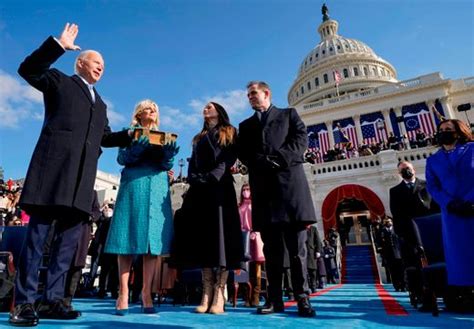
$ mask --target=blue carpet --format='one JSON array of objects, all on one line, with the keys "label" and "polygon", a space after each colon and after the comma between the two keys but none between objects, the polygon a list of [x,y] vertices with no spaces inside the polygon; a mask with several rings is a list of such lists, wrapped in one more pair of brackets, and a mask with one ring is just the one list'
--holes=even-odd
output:
[{"label": "blue carpet", "polygon": [[374,283],[374,278],[372,264],[372,246],[345,246],[345,263],[346,269],[345,278],[344,282],[349,283]]},{"label": "blue carpet", "polygon": [[[241,307],[233,308],[228,305],[226,314],[220,315],[202,315],[193,313],[194,306],[179,306],[163,305],[158,308],[159,313],[152,315],[144,315],[140,313],[140,307],[136,305],[131,306],[129,315],[123,317],[113,316],[114,301],[110,299],[103,300],[93,299],[76,299],[74,303],[75,307],[83,312],[83,317],[72,321],[41,320],[39,328],[49,329],[56,328],[106,328],[110,329],[121,328],[296,328],[368,328],[372,329],[385,328],[443,328],[470,329],[474,328],[474,316],[441,312],[437,319],[430,314],[420,313],[410,306],[407,293],[394,292],[391,286],[383,286],[408,312],[407,316],[388,316],[378,296],[374,284],[345,284],[339,287],[319,296],[312,298],[312,302],[318,312],[316,318],[307,319],[297,317],[296,306],[291,306],[282,314],[262,316],[256,315],[254,309]],[[0,313],[0,328],[7,328],[8,313]]]}]

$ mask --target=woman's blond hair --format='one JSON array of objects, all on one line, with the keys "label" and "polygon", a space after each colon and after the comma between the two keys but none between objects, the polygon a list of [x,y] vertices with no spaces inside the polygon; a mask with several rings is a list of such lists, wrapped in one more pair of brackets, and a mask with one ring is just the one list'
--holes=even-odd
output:
[{"label": "woman's blond hair", "polygon": [[159,108],[157,104],[151,100],[150,99],[146,99],[141,101],[136,105],[133,113],[131,122],[131,126],[141,126],[142,124],[139,117],[143,112],[146,108],[151,108],[156,111],[157,114],[155,122],[153,122],[152,127],[152,129],[158,129],[159,121]]}]

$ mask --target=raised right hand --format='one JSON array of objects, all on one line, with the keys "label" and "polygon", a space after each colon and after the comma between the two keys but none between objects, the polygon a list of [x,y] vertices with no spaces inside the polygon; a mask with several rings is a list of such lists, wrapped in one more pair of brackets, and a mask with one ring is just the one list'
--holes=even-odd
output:
[{"label": "raised right hand", "polygon": [[67,50],[82,50],[79,46],[74,44],[74,42],[77,36],[79,30],[78,25],[74,24],[66,23],[65,27],[61,35],[58,40],[63,47]]}]

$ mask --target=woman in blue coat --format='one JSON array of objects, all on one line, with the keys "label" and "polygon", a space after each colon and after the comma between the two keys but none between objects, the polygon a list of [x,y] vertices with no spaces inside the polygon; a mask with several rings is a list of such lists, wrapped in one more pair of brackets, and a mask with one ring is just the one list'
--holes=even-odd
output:
[{"label": "woman in blue coat", "polygon": [[474,235],[474,145],[471,131],[465,123],[459,120],[452,119],[441,122],[438,129],[438,143],[441,147],[437,152],[428,158],[426,170],[427,189],[434,199],[440,205],[442,213],[442,229],[445,255],[447,267],[448,284],[452,286],[474,286],[474,253],[472,252]]},{"label": "woman in blue coat", "polygon": [[[125,315],[128,311],[128,284],[133,255],[143,255],[143,282],[142,293],[143,313],[155,313],[151,295],[151,287],[157,256],[169,254],[173,232],[172,212],[168,176],[168,170],[172,169],[174,157],[179,149],[174,142],[161,146],[151,145],[144,135],[127,147],[119,150],[118,163],[124,166],[121,176],[120,186],[108,237],[105,248],[105,253],[118,254],[119,276],[119,295],[116,305],[116,315]],[[132,119],[131,127],[140,127],[157,130],[159,124],[157,104],[150,100],[143,100],[137,104]]]}]

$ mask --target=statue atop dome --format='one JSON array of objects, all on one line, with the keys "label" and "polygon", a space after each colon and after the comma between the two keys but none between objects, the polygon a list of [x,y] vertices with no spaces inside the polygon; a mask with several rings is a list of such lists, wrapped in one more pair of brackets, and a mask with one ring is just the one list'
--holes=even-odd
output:
[{"label": "statue atop dome", "polygon": [[328,16],[329,11],[325,3],[324,3],[322,7],[321,11],[323,15],[323,22],[324,22],[330,19],[329,14]]}]

